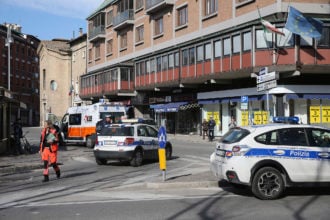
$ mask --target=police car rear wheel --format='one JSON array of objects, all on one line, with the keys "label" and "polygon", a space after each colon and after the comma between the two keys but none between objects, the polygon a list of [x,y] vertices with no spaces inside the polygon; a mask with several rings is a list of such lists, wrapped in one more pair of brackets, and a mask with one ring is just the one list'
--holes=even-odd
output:
[{"label": "police car rear wheel", "polygon": [[100,165],[105,165],[107,162],[107,160],[105,159],[95,158],[97,164]]},{"label": "police car rear wheel", "polygon": [[134,167],[137,167],[142,165],[143,157],[143,155],[142,150],[138,149],[139,150],[136,150],[133,156],[133,157],[130,162],[130,165]]},{"label": "police car rear wheel", "polygon": [[264,167],[257,171],[253,179],[252,184],[252,193],[258,198],[264,200],[270,200],[279,198],[284,192],[284,187],[285,189],[283,177],[280,172],[276,169],[272,167]]}]

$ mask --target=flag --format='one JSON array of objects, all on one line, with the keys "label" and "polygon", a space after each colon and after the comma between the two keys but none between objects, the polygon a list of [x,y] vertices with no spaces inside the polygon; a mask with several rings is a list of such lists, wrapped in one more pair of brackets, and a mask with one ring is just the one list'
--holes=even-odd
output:
[{"label": "flag", "polygon": [[264,27],[268,30],[275,33],[285,36],[285,34],[274,26],[274,25],[267,21],[263,19],[261,19],[261,22]]},{"label": "flag", "polygon": [[319,20],[315,19],[311,17],[305,16],[299,11],[293,7],[291,6],[290,5],[287,21],[284,27],[293,33],[298,35],[311,37],[319,40],[321,38],[322,34],[323,22]]}]

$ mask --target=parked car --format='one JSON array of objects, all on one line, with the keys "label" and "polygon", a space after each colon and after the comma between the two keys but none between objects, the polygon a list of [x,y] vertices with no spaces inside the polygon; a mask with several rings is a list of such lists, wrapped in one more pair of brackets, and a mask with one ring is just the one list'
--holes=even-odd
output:
[{"label": "parked car", "polygon": [[[147,124],[139,123],[140,122],[134,123],[131,120],[129,123],[113,124],[107,127],[102,128],[100,132],[97,135],[96,143],[94,149],[94,154],[97,165],[102,165],[106,164],[108,160],[129,161],[132,166],[138,166],[142,165],[143,161],[146,159],[158,160],[158,150],[159,146],[158,141],[158,131],[155,126]],[[172,156],[172,145],[168,140],[165,145],[166,159],[170,160]]]},{"label": "parked car", "polygon": [[301,185],[307,185],[330,186],[330,129],[318,126],[293,124],[270,124],[268,125],[250,126],[233,128],[226,133],[217,144],[215,151],[211,154],[210,159],[211,170],[220,180],[224,180],[229,182],[236,186],[243,185],[249,186],[253,193],[257,198],[267,200],[276,199],[284,195],[286,187]]}]

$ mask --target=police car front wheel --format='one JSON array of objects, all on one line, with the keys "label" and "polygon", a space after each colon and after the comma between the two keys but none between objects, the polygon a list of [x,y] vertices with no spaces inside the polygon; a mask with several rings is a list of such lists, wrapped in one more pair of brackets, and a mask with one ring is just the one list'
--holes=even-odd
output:
[{"label": "police car front wheel", "polygon": [[264,200],[269,200],[276,199],[280,197],[281,197],[284,192],[285,187],[283,178],[281,173],[276,169],[272,167],[263,167],[257,171],[253,179],[252,184],[252,193],[258,198]]}]

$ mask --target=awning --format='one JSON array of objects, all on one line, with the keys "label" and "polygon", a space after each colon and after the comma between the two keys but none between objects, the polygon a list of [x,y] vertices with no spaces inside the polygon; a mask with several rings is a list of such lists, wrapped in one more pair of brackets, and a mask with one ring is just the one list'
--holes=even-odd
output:
[{"label": "awning", "polygon": [[189,102],[175,102],[173,103],[160,104],[154,105],[149,105],[151,106],[149,107],[154,109],[156,113],[167,112],[178,112],[180,106],[187,104]]},{"label": "awning", "polygon": [[220,100],[218,99],[212,99],[208,100],[200,100],[199,99],[198,104],[215,104],[220,103]]},{"label": "awning", "polygon": [[316,100],[325,99],[330,99],[330,94],[298,94],[292,93],[294,94],[287,94],[286,97],[287,100],[294,99],[312,99]]}]

